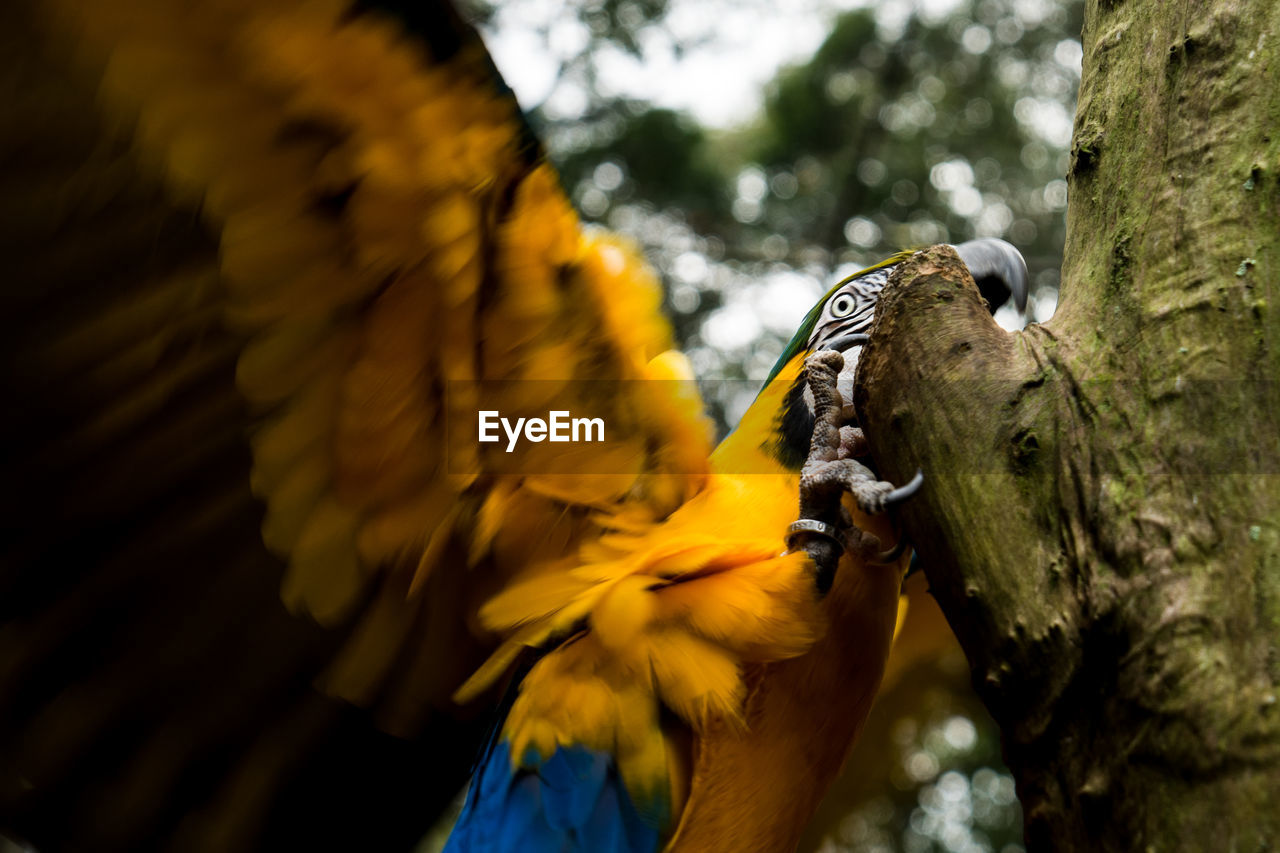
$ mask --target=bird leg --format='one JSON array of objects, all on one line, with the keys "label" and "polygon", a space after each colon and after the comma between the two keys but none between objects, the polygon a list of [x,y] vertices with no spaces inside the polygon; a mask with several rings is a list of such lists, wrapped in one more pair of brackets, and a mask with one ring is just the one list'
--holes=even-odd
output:
[{"label": "bird leg", "polygon": [[841,502],[843,493],[850,492],[862,511],[872,514],[878,513],[915,493],[924,479],[920,473],[903,488],[895,488],[891,483],[877,480],[872,471],[852,457],[866,455],[868,442],[860,428],[840,422],[843,403],[836,381],[843,364],[843,357],[835,350],[822,350],[808,357],[805,363],[807,378],[814,401],[815,421],[808,458],[802,469],[800,485],[800,520],[790,526],[788,548],[799,547],[807,552],[816,565],[819,592],[825,592],[833,581],[836,566],[843,550],[853,550],[870,562],[892,562],[901,554],[903,543],[881,554],[879,538],[856,527]]},{"label": "bird leg", "polygon": [[838,459],[843,459],[864,456],[869,452],[867,440],[861,428],[850,425],[840,426],[840,443]]}]

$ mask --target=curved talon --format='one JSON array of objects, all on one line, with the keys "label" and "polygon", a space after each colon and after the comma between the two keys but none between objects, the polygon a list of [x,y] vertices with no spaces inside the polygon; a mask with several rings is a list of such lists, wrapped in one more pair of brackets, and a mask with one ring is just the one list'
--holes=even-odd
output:
[{"label": "curved talon", "polygon": [[[907,484],[892,491],[885,498],[885,508],[891,510],[896,504],[909,498],[919,491],[924,479],[922,470],[918,469],[916,474]],[[884,565],[894,563],[901,557],[907,546],[907,538],[900,533],[897,544],[888,550],[881,552],[871,559],[873,563]]]},{"label": "curved talon", "polygon": [[906,537],[900,537],[898,543],[890,549],[883,551],[871,558],[871,562],[880,565],[887,565],[897,562],[906,549]]},{"label": "curved talon", "polygon": [[824,344],[819,351],[828,350],[842,351],[853,346],[859,346],[869,344],[871,339],[869,335],[860,333],[853,333],[838,337]]},{"label": "curved talon", "polygon": [[916,474],[908,483],[889,492],[884,498],[884,505],[888,507],[901,502],[911,497],[918,492],[924,481],[922,470],[918,469]]}]

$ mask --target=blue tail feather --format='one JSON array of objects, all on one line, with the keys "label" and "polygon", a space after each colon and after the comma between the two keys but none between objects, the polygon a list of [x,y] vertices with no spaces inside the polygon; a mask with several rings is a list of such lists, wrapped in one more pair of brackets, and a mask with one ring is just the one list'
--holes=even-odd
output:
[{"label": "blue tail feather", "polygon": [[624,817],[622,805],[619,803],[616,791],[607,788],[602,791],[596,807],[582,826],[580,835],[582,839],[584,849],[604,853],[629,853],[633,839],[629,837],[630,822]]},{"label": "blue tail feather", "polygon": [[537,774],[543,782],[546,813],[549,824],[557,830],[568,830],[583,826],[590,817],[600,797],[607,780],[608,761],[603,754],[584,749],[560,749],[540,766]]},{"label": "blue tail feather", "polygon": [[509,743],[500,739],[491,741],[475,772],[464,808],[445,848],[445,853],[644,853],[657,853],[664,827],[637,811],[610,755],[578,746],[558,748],[552,756],[529,767],[512,768]]}]

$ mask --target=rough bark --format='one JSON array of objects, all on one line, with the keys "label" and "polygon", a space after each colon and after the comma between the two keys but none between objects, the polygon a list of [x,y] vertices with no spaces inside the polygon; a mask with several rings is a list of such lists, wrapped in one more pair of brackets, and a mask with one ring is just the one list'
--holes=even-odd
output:
[{"label": "rough bark", "polygon": [[1280,266],[1280,7],[1274,0],[1232,0],[1179,4],[1090,1],[1083,36],[1085,58],[1069,182],[1068,234],[1059,311],[1050,322],[1008,335],[993,324],[954,252],[939,246],[901,266],[885,293],[862,365],[856,401],[880,475],[898,482],[923,467],[926,488],[901,511],[937,597],[969,659],[976,688],[1002,729],[1007,761],[1018,779],[1031,849],[1262,850],[1280,843],[1280,357],[1280,325],[1274,309]]}]

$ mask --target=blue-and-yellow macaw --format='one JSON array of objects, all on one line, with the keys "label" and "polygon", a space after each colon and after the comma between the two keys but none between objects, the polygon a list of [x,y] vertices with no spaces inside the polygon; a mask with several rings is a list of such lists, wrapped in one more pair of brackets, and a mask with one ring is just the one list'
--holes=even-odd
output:
[{"label": "blue-and-yellow macaw", "polygon": [[[909,551],[883,562],[873,553],[846,551],[829,593],[804,551],[785,552],[778,535],[795,516],[801,469],[809,453],[816,415],[804,368],[808,355],[832,347],[844,357],[837,383],[847,400],[879,293],[904,253],[841,281],[811,310],[738,426],[713,452],[699,490],[668,515],[635,522],[628,504],[604,523],[605,533],[568,558],[510,586],[481,607],[481,621],[510,638],[460,691],[464,696],[506,670],[523,648],[537,658],[516,675],[502,721],[485,748],[447,852],[513,851],[791,850],[866,719],[889,653]],[[1021,256],[1007,243],[985,239],[956,247],[976,277],[1005,281],[1024,308],[1026,271]],[[854,504],[853,523],[885,542],[895,537],[886,520]],[[889,483],[869,483],[870,504],[891,494]]]},{"label": "blue-and-yellow macaw", "polygon": [[[847,390],[877,294],[897,258],[840,283],[813,309],[741,424],[715,449],[685,362],[674,352],[655,277],[625,240],[583,228],[475,34],[442,1],[388,10],[349,0],[137,0],[108,4],[50,0],[7,7],[12,125],[29,129],[7,166],[27,211],[4,226],[16,270],[4,293],[6,317],[19,317],[6,344],[6,392],[23,403],[10,429],[13,536],[7,537],[0,688],[0,829],[44,849],[236,849],[288,845],[404,847],[455,788],[478,746],[481,754],[452,850],[776,850],[792,845],[866,716],[890,650],[906,556],[883,565],[847,553],[827,591],[805,551],[785,548],[815,418],[803,371],[806,355],[826,347],[842,353]],[[464,431],[482,411],[531,419],[554,409],[588,414],[608,424],[606,444],[479,444]],[[1025,296],[1025,270],[1010,246],[985,241],[960,247],[976,276],[994,275]],[[853,523],[889,544],[896,537],[887,520],[850,505]]]}]

